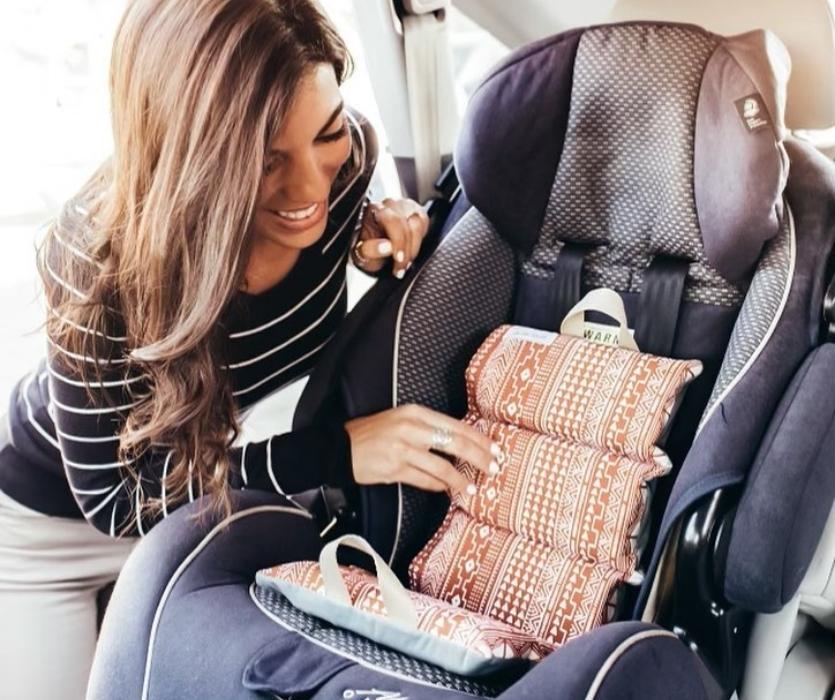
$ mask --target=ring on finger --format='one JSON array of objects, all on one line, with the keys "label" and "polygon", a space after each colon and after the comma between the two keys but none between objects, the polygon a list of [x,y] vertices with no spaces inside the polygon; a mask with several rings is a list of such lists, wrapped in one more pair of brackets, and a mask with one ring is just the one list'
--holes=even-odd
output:
[{"label": "ring on finger", "polygon": [[373,203],[369,208],[371,212],[372,217],[376,223],[378,220],[378,213],[387,208],[385,204],[379,203]]},{"label": "ring on finger", "polygon": [[452,431],[448,428],[442,427],[435,427],[433,430],[430,442],[430,447],[434,449],[442,449],[449,446],[452,443],[453,439]]},{"label": "ring on finger", "polygon": [[362,266],[366,265],[372,261],[364,256],[361,251],[364,240],[360,239],[352,246],[352,255],[355,262]]}]

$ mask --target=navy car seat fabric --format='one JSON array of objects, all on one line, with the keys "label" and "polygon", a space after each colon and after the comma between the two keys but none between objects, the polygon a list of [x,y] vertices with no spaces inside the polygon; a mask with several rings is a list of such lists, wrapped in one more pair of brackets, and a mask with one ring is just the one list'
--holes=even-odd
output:
[{"label": "navy car seat fabric", "polygon": [[[493,71],[473,95],[456,150],[456,163],[463,188],[473,206],[407,287],[397,311],[392,373],[393,403],[417,402],[460,416],[464,408],[463,369],[468,355],[493,327],[508,320],[519,276],[549,276],[565,242],[599,243],[585,258],[584,288],[605,285],[623,293],[631,322],[635,320],[644,271],[655,255],[684,256],[690,263],[672,356],[702,359],[706,372],[689,392],[667,444],[672,458],[679,465],[687,451],[721,363],[741,301],[750,283],[752,267],[764,244],[788,226],[781,197],[786,175],[780,95],[759,95],[767,127],[750,131],[727,93],[729,83],[750,97],[769,82],[752,76],[778,72],[757,33],[727,40],[691,26],[640,23],[590,28],[553,37],[515,53]],[[396,571],[419,550],[444,508],[441,499],[398,486],[394,497],[379,490],[364,491],[366,510],[375,514],[365,533],[380,552],[391,552]],[[726,191],[729,228],[699,210],[698,200],[726,180],[736,181],[737,191]],[[706,144],[724,130],[725,157],[705,166]],[[747,63],[732,60],[746,45]],[[376,525],[393,516],[397,527]],[[752,54],[760,63],[750,68]]]},{"label": "navy car seat fabric", "polygon": [[[835,170],[832,163],[810,145],[795,139],[787,139],[786,145],[792,166],[787,188],[788,216],[783,226],[783,233],[774,239],[759,266],[736,322],[726,355],[696,437],[674,484],[661,525],[659,539],[647,572],[653,574],[661,557],[666,536],[687,508],[714,490],[743,483],[779,401],[803,360],[819,342],[826,264],[835,234],[835,215],[831,203],[835,197]],[[650,589],[645,586],[637,605],[642,609]]]},{"label": "navy car seat fabric", "polygon": [[[528,254],[540,245],[529,264],[542,266],[553,253],[553,241],[609,240],[612,244],[593,264],[606,269],[590,276],[590,286],[608,285],[622,292],[640,289],[640,273],[650,256],[661,252],[693,259],[688,295],[708,303],[734,303],[742,297],[726,282],[745,278],[766,241],[776,234],[782,215],[782,195],[788,167],[780,144],[784,136],[782,94],[761,75],[780,76],[779,49],[769,53],[762,31],[725,39],[692,26],[634,23],[597,27],[551,37],[511,55],[492,72],[473,95],[455,154],[461,183],[471,202],[496,226],[501,235]],[[732,95],[756,95],[767,128],[747,129]]]},{"label": "navy car seat fabric", "polygon": [[729,600],[750,610],[768,613],[777,612],[794,596],[810,563],[832,505],[835,492],[835,392],[832,385],[835,374],[835,344],[828,343],[812,352],[798,371],[784,395],[762,442],[735,515],[727,556],[725,593]]}]

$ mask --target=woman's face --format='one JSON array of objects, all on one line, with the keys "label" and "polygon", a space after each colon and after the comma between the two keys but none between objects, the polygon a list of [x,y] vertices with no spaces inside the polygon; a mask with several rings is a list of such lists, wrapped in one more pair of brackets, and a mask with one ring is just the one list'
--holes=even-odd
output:
[{"label": "woman's face", "polygon": [[333,67],[328,64],[319,64],[303,78],[287,114],[282,129],[269,146],[254,222],[254,233],[258,243],[270,242],[286,248],[303,249],[315,243],[323,234],[327,221],[329,193],[335,177],[350,154],[351,142],[347,120]]}]

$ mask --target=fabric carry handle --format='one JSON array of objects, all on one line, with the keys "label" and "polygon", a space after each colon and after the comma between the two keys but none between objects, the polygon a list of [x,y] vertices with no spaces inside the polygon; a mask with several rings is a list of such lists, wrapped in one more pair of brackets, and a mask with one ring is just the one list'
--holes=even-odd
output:
[{"label": "fabric carry handle", "polygon": [[606,288],[599,288],[591,291],[587,294],[567,313],[560,326],[560,333],[577,337],[584,338],[584,315],[586,311],[595,311],[605,314],[619,323],[619,346],[637,351],[639,349],[629,330],[622,298],[616,291]]},{"label": "fabric carry handle", "polygon": [[368,554],[373,559],[380,590],[389,618],[410,629],[417,629],[417,614],[408,592],[390,568],[365,539],[356,535],[346,534],[325,545],[320,553],[319,564],[324,586],[325,594],[332,599],[352,608],[352,602],[337,561],[337,551],[340,546],[348,546]]}]

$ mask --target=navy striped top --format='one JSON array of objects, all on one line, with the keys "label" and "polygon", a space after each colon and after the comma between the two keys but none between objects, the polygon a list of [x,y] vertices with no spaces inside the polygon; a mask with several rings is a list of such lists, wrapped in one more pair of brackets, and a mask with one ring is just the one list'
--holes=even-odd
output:
[{"label": "navy striped top", "polygon": [[[67,351],[50,340],[46,358],[16,385],[0,440],[0,489],[23,505],[52,516],[84,517],[100,530],[110,534],[142,535],[179,504],[166,497],[164,483],[172,453],[163,449],[146,451],[129,470],[117,460],[118,432],[134,403],[134,397],[143,393],[144,376],[119,370],[125,359],[102,360],[102,382],[89,384],[94,402],[78,376],[70,376],[60,359]],[[347,306],[346,268],[350,247],[357,234],[376,157],[376,142],[369,124],[347,111],[363,168],[332,196],[326,230],[318,242],[303,250],[288,274],[274,286],[254,296],[240,291],[221,321],[228,330],[228,371],[239,416],[265,397],[310,372],[345,315]],[[343,485],[352,481],[349,439],[341,422],[336,421],[269,437],[232,448],[231,457],[236,466],[229,475],[232,488],[255,488],[289,494],[298,493],[324,484]],[[152,517],[138,507],[148,497],[162,498],[163,511]],[[188,500],[194,500],[203,492],[197,477],[189,483]],[[109,337],[116,345],[126,339]],[[67,284],[51,271],[57,283]]]}]

